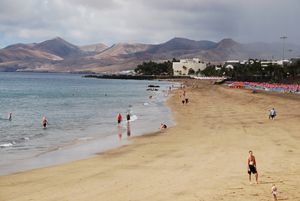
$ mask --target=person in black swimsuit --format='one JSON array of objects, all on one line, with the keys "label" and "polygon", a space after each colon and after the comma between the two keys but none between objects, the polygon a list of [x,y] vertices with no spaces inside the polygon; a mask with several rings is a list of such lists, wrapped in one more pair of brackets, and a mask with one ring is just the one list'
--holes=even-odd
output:
[{"label": "person in black swimsuit", "polygon": [[250,149],[249,154],[247,161],[247,169],[249,176],[249,181],[251,185],[251,174],[255,174],[256,182],[257,184],[258,182],[258,175],[256,165],[256,161],[252,151]]}]

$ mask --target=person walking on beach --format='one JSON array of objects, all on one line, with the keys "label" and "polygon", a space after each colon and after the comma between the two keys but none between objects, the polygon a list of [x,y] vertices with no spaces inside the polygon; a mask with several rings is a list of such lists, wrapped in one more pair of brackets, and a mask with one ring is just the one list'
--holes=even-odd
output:
[{"label": "person walking on beach", "polygon": [[251,185],[251,174],[255,174],[256,182],[258,185],[258,174],[256,166],[256,161],[252,151],[250,149],[249,154],[247,161],[247,169],[249,176],[249,181]]},{"label": "person walking on beach", "polygon": [[276,116],[276,112],[274,108],[272,108],[269,113],[269,119],[270,119],[274,120]]},{"label": "person walking on beach", "polygon": [[118,124],[120,124],[122,120],[122,115],[119,113],[118,112],[117,119]]},{"label": "person walking on beach", "polygon": [[273,184],[271,190],[271,192],[273,196],[273,200],[276,201],[277,201],[277,196],[278,192],[277,191],[277,186],[276,188],[275,184]]},{"label": "person walking on beach", "polygon": [[43,128],[46,128],[48,123],[48,122],[45,116],[43,116],[42,120],[42,124]]}]

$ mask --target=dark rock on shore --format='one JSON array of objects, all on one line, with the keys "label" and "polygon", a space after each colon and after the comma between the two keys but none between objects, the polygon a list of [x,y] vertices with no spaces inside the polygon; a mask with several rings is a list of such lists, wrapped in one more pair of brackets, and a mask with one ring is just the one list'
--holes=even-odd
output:
[{"label": "dark rock on shore", "polygon": [[[105,75],[98,75],[92,74],[94,75],[86,75],[82,77],[89,78],[107,79],[118,79],[135,80],[149,80],[166,79],[192,79],[191,77],[187,76],[176,76],[158,75],[119,75],[115,74]],[[156,85],[155,87],[157,87]]]}]

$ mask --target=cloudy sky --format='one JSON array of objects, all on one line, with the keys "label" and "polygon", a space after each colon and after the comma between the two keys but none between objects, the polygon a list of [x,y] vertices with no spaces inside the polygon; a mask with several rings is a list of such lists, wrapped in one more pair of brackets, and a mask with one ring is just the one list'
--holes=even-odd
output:
[{"label": "cloudy sky", "polygon": [[299,11],[300,5],[300,0],[183,0],[0,0],[0,47],[16,43],[22,43],[39,42],[59,36],[76,45],[83,45],[103,42],[108,45],[119,42],[162,43],[174,37],[183,37],[198,40],[207,40],[218,41],[224,38],[232,38],[240,42],[255,42],[259,41],[272,42],[279,42],[282,35],[288,35],[288,42],[300,44],[300,15]]}]

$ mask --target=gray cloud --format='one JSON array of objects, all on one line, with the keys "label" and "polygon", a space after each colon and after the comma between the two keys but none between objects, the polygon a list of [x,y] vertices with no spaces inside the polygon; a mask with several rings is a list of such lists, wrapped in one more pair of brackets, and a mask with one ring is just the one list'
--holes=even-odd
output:
[{"label": "gray cloud", "polygon": [[102,42],[109,45],[118,42],[128,42],[161,43],[176,36],[200,40],[204,39],[217,41],[226,37],[230,37],[241,42],[264,41],[268,42],[279,41],[279,36],[283,34],[287,35],[290,42],[300,43],[300,29],[297,25],[300,19],[297,9],[300,5],[298,0],[264,0],[241,1],[237,0],[154,0],[150,1],[142,0],[116,0],[110,1],[102,0],[0,0],[0,46],[21,42],[37,42],[57,36],[61,36],[67,40],[78,45]]},{"label": "gray cloud", "polygon": [[114,0],[83,0],[66,0],[71,4],[76,4],[81,6],[86,7],[90,9],[104,10],[109,9],[115,9],[120,5]]}]

